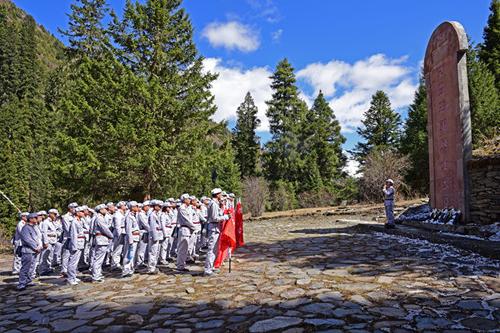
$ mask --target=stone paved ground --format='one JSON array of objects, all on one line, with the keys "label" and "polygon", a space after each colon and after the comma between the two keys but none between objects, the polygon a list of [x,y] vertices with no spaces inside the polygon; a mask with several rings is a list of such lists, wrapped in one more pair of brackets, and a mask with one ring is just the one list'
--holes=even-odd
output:
[{"label": "stone paved ground", "polygon": [[[225,266],[221,275],[209,278],[196,275],[175,275],[169,267],[162,267],[162,274],[151,276],[138,274],[126,281],[110,275],[104,284],[83,283],[77,287],[66,286],[53,277],[42,279],[40,285],[19,293],[14,290],[16,278],[6,274],[11,259],[4,256],[1,262],[0,291],[0,331],[22,331],[121,332],[141,330],[145,332],[188,332],[192,331],[221,332],[262,332],[271,330],[293,332],[331,331],[370,332],[444,331],[449,332],[500,331],[500,295],[499,262],[456,250],[450,247],[378,233],[357,234],[351,222],[334,223],[336,216],[321,216],[270,220],[246,224],[246,238],[248,245],[238,251],[233,273],[229,274]],[[192,266],[200,273],[201,266]]]}]

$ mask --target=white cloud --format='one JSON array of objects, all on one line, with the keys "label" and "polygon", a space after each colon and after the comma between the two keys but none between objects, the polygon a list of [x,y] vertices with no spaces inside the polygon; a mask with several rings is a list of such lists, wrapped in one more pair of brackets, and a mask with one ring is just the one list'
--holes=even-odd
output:
[{"label": "white cloud", "polygon": [[358,61],[352,64],[337,60],[333,60],[327,63],[312,63],[297,72],[297,77],[313,87],[315,96],[321,90],[329,100],[332,107],[342,126],[343,132],[352,132],[360,125],[365,111],[369,108],[371,97],[377,90],[383,90],[388,94],[393,108],[397,109],[410,105],[416,86],[413,82],[413,70],[406,65],[407,57],[391,59],[382,54],[376,54],[366,59]]},{"label": "white cloud", "polygon": [[269,131],[269,123],[265,115],[267,107],[265,101],[271,99],[272,91],[270,87],[271,81],[269,77],[273,74],[267,67],[257,67],[245,70],[238,67],[227,67],[222,64],[220,58],[208,58],[204,60],[204,68],[211,72],[219,74],[218,78],[212,85],[211,90],[215,97],[215,102],[218,108],[217,112],[214,116],[214,120],[218,121],[231,119],[235,119],[238,106],[242,103],[247,92],[250,91],[258,108],[258,118],[262,121],[258,131]]},{"label": "white cloud", "polygon": [[349,159],[346,164],[346,165],[343,170],[349,174],[351,176],[357,178],[361,176],[357,173],[359,169],[359,162],[356,161],[352,159]]},{"label": "white cloud", "polygon": [[326,96],[330,96],[334,94],[336,90],[335,83],[340,81],[348,73],[350,68],[349,64],[339,61],[333,60],[326,64],[318,63],[309,64],[307,67],[297,72],[297,79],[303,79],[315,88],[314,96],[318,94],[321,89]]},{"label": "white cloud", "polygon": [[281,20],[281,15],[279,10],[273,0],[247,0],[247,2],[253,10],[253,11],[257,13],[257,17],[265,19],[269,23],[275,23]]},{"label": "white cloud", "polygon": [[[405,107],[411,103],[416,87],[415,71],[405,65],[406,58],[391,59],[379,54],[351,64],[342,61],[334,60],[324,64],[320,63],[312,63],[297,72],[297,77],[305,82],[313,88],[315,95],[310,95],[300,91],[299,96],[311,107],[315,96],[322,89],[342,126],[342,132],[354,132],[361,124],[364,112],[369,108],[372,95],[378,90],[384,90],[390,98],[392,107],[397,110]],[[270,86],[272,70],[267,67],[257,67],[245,69],[237,65],[223,64],[220,58],[207,58],[204,62],[205,69],[215,73],[220,73],[218,79],[213,83],[212,90],[218,110],[214,116],[215,121],[235,119],[237,107],[241,104],[247,91],[250,91],[259,109],[258,117],[262,121],[258,131],[269,131],[269,123],[265,115],[267,107],[265,101],[270,100],[272,93]]]},{"label": "white cloud", "polygon": [[272,32],[271,35],[272,39],[274,42],[278,42],[280,40],[283,33],[283,29],[279,29],[277,30]]},{"label": "white cloud", "polygon": [[259,48],[260,42],[259,37],[257,32],[253,30],[248,26],[235,21],[230,21],[225,23],[213,22],[207,25],[202,32],[202,36],[208,39],[209,43],[214,47],[223,47],[229,50],[237,49],[243,52],[249,52],[254,51]]}]

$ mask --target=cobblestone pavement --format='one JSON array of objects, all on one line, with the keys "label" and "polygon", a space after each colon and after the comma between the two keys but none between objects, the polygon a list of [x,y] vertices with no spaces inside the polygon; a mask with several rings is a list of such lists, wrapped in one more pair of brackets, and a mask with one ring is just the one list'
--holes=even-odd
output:
[{"label": "cobblestone pavement", "polygon": [[247,246],[237,251],[232,273],[227,273],[227,264],[220,275],[208,278],[200,276],[201,264],[191,266],[195,272],[189,275],[174,274],[171,267],[161,267],[162,273],[154,276],[137,274],[126,280],[109,273],[104,284],[83,283],[76,287],[69,287],[56,277],[41,278],[41,283],[22,292],[15,292],[16,277],[7,274],[11,259],[5,255],[1,261],[0,290],[0,331],[111,332],[143,331],[148,332],[189,332],[194,331],[219,332],[262,332],[273,331],[302,332],[325,331],[371,332],[444,331],[448,332],[499,331],[500,311],[500,295],[499,262],[445,246],[379,233],[359,234],[350,222],[335,223],[336,217],[320,216],[269,220],[245,225]]}]

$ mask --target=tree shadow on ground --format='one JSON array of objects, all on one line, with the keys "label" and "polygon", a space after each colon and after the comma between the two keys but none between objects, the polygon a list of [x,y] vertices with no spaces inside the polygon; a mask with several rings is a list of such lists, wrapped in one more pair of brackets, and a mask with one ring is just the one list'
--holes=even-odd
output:
[{"label": "tree shadow on ground", "polygon": [[171,267],[161,267],[161,274],[153,276],[136,274],[133,278],[126,280],[115,278],[119,273],[107,273],[107,282],[99,285],[84,283],[75,288],[62,285],[62,281],[54,277],[43,278],[44,286],[36,286],[19,293],[14,288],[12,278],[4,279],[0,287],[0,328],[25,331],[128,332],[143,330],[154,332],[184,331],[211,332],[236,332],[296,329],[292,332],[309,332],[333,329],[355,332],[409,332],[419,330],[462,332],[498,329],[500,298],[492,293],[499,293],[498,268],[493,272],[495,261],[464,257],[464,253],[449,253],[442,248],[414,243],[400,243],[396,239],[360,232],[357,228],[342,227],[327,229],[307,229],[290,231],[291,234],[308,236],[264,243],[250,242],[235,254],[234,271],[229,274],[225,265],[221,274],[209,278],[200,276],[199,265],[193,274],[174,274]]}]

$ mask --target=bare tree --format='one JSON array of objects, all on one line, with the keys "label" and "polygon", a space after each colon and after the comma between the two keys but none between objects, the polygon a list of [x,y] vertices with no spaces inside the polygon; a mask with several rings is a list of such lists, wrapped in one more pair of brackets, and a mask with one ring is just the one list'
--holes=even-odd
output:
[{"label": "bare tree", "polygon": [[382,188],[386,180],[391,177],[394,181],[397,196],[402,197],[404,193],[408,193],[408,187],[404,182],[404,174],[410,165],[407,156],[402,156],[391,150],[374,150],[367,156],[365,165],[363,167],[363,176],[361,180],[361,186],[360,193],[363,199],[370,202],[373,202],[382,200]]},{"label": "bare tree", "polygon": [[264,178],[260,177],[246,177],[243,181],[243,196],[242,194],[243,207],[246,212],[250,212],[253,217],[261,216],[264,211],[265,207],[265,203],[268,197],[269,193],[268,185]]}]

